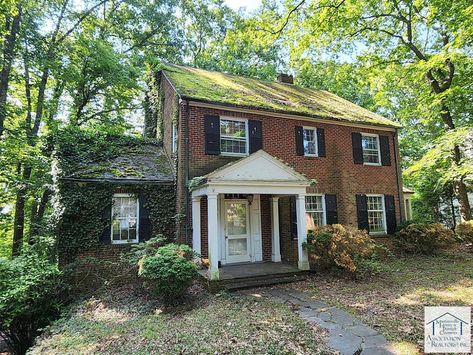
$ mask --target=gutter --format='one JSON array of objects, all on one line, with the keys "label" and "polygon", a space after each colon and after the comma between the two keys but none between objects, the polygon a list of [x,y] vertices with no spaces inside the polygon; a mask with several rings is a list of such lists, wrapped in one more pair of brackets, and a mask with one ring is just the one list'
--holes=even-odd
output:
[{"label": "gutter", "polygon": [[185,120],[184,118],[185,126],[185,131],[184,146],[185,144],[184,153],[184,180],[185,202],[185,222],[186,220],[185,227],[185,240],[186,244],[190,245],[190,238],[189,233],[190,235],[189,227],[190,223],[189,214],[189,180],[189,117],[190,107],[189,102],[187,99],[185,102]]},{"label": "gutter", "polygon": [[400,223],[404,222],[405,218],[403,217],[405,216],[403,196],[402,187],[402,177],[400,169],[400,155],[399,148],[397,142],[399,129],[396,129],[395,134],[393,137],[394,156],[396,171],[397,192],[398,196],[400,215]]}]

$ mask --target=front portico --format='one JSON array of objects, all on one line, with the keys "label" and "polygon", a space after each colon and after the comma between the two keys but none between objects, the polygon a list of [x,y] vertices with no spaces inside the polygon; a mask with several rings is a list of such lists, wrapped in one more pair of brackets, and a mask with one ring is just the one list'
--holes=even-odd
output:
[{"label": "front portico", "polygon": [[[212,280],[219,280],[219,265],[223,267],[237,263],[254,263],[264,261],[263,249],[270,250],[270,256],[266,257],[266,261],[281,262],[279,215],[278,199],[282,196],[296,196],[296,210],[298,226],[306,226],[305,199],[306,189],[310,184],[307,178],[276,158],[261,150],[235,162],[225,165],[202,178],[203,183],[192,190],[192,212],[193,248],[199,254],[207,254],[209,261],[208,277]],[[298,269],[307,271],[309,267],[307,254],[301,246],[306,239],[306,228],[297,228],[297,239]],[[202,200],[206,201],[206,216],[202,211]],[[206,243],[202,242],[204,233],[207,235]],[[207,250],[201,250],[206,244]]]}]

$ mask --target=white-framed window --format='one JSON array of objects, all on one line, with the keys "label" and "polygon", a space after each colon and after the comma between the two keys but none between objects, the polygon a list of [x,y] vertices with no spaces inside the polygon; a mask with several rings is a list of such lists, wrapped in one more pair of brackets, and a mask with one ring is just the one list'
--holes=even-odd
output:
[{"label": "white-framed window", "polygon": [[385,210],[384,195],[367,195],[367,204],[368,218],[369,232],[373,234],[381,234],[386,233],[386,217]]},{"label": "white-framed window", "polygon": [[244,119],[230,118],[220,118],[220,146],[221,154],[226,155],[235,155],[237,156],[248,155],[249,148],[248,137],[248,121]]},{"label": "white-framed window", "polygon": [[326,224],[325,198],[323,194],[312,194],[310,195],[306,195],[305,200],[306,214],[307,226],[307,230],[314,230],[316,226],[322,226]]},{"label": "white-framed window", "polygon": [[312,127],[303,127],[303,135],[304,155],[307,156],[318,156],[317,145],[317,132],[316,128]]},{"label": "white-framed window", "polygon": [[172,153],[173,153],[177,152],[178,140],[177,124],[178,123],[174,122],[172,124],[172,137],[171,135],[172,143]]},{"label": "white-framed window", "polygon": [[363,163],[367,165],[380,165],[381,160],[380,156],[380,152],[379,135],[375,134],[362,133],[362,143],[363,159]]},{"label": "white-framed window", "polygon": [[112,213],[112,217],[111,240],[112,244],[137,243],[139,234],[139,203],[138,199],[135,195],[122,193],[118,193],[113,195]]},{"label": "white-framed window", "polygon": [[411,202],[410,198],[405,198],[405,216],[408,221],[412,219],[412,209]]}]

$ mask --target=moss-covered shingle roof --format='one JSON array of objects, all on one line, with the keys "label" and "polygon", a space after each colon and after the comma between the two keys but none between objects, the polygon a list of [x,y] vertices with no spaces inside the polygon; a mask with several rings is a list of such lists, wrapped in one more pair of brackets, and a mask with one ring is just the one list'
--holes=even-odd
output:
[{"label": "moss-covered shingle roof", "polygon": [[315,90],[298,86],[231,75],[213,71],[209,71],[188,67],[167,64],[161,66],[164,75],[168,78],[181,98],[205,102],[290,114],[333,120],[398,128],[400,124],[372,112],[329,92],[322,90]]},{"label": "moss-covered shingle roof", "polygon": [[171,162],[163,150],[158,144],[148,143],[120,146],[120,153],[105,160],[94,161],[85,163],[64,179],[68,180],[82,180],[126,182],[154,182],[171,183],[174,179],[174,174]]}]

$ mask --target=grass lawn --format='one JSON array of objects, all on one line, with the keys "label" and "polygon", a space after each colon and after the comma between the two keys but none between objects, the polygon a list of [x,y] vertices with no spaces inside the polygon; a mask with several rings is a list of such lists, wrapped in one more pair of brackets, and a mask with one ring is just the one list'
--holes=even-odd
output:
[{"label": "grass lawn", "polygon": [[310,354],[329,353],[324,344],[322,331],[309,325],[301,320],[284,305],[273,304],[266,300],[243,296],[226,294],[212,295],[202,291],[193,297],[194,301],[183,308],[164,311],[160,308],[158,303],[145,293],[136,289],[128,288],[93,297],[73,307],[70,312],[48,329],[30,353],[35,354],[79,353],[164,354],[285,354]]},{"label": "grass lawn", "polygon": [[411,354],[422,353],[423,341],[423,306],[436,306],[442,305],[467,306],[473,306],[473,254],[458,251],[435,256],[413,256],[397,257],[385,263],[385,269],[382,274],[359,280],[341,278],[327,273],[322,273],[307,281],[300,283],[295,287],[309,291],[317,298],[344,309],[357,316],[368,324],[379,330],[393,345],[400,354]]}]

